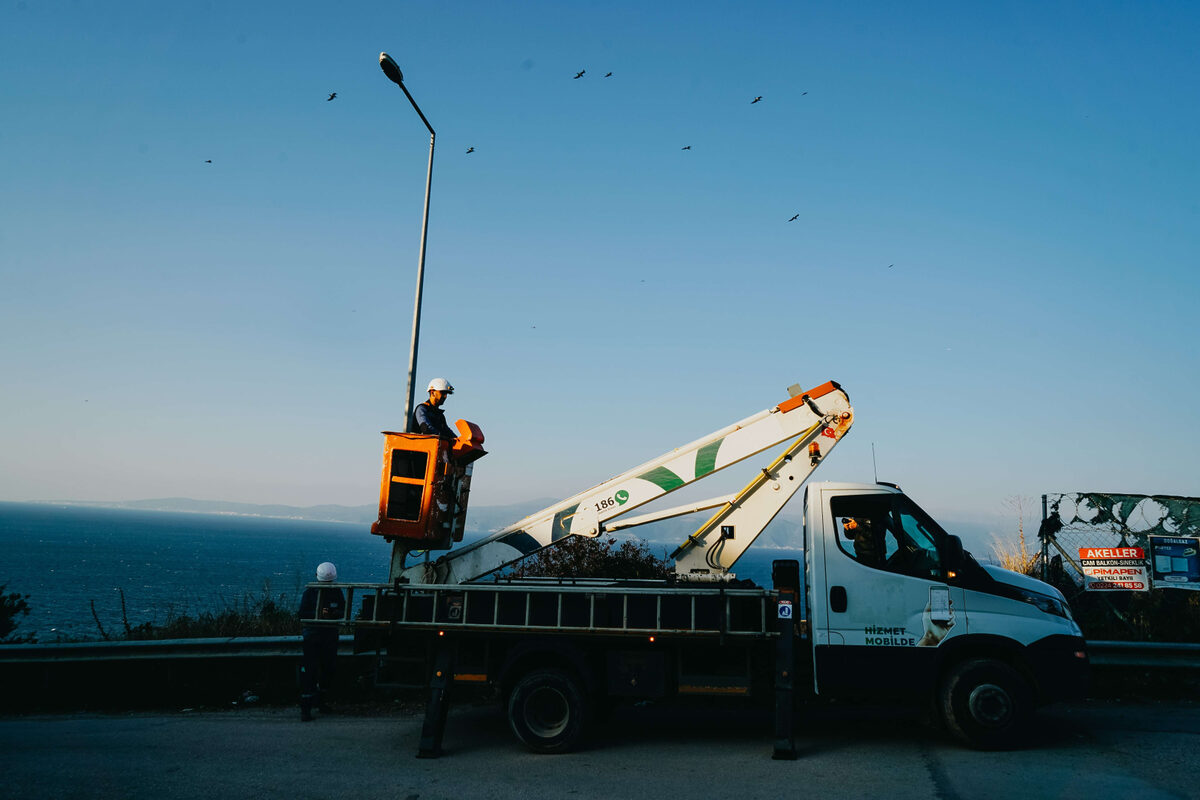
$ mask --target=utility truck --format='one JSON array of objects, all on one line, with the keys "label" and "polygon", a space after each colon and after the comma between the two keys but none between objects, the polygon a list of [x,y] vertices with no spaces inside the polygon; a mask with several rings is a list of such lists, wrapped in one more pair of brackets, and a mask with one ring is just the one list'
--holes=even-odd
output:
[{"label": "utility truck", "polygon": [[[356,652],[376,652],[379,684],[429,688],[418,756],[439,756],[453,687],[484,684],[498,690],[514,735],[536,753],[563,753],[579,744],[595,720],[618,701],[708,696],[757,698],[775,704],[775,758],[795,758],[793,712],[806,702],[836,698],[901,701],[934,709],[955,736],[978,748],[1004,747],[1015,743],[1038,705],[1080,693],[1089,670],[1085,643],[1061,592],[1043,582],[978,562],[895,484],[804,483],[848,432],[855,418],[847,393],[831,381],[807,392],[794,385],[787,400],[661,456],[462,547],[452,547],[462,538],[473,462],[483,455],[481,429],[460,419],[457,440],[386,431],[379,518],[371,530],[394,544],[389,584],[335,584],[349,593],[345,624],[354,628]],[[713,512],[672,554],[675,575],[668,581],[505,577],[505,566],[572,536],[594,537],[700,511]],[[741,555],[803,485],[803,560],[774,561],[771,587],[748,586],[731,571]],[[775,446],[783,449],[737,493],[636,515],[629,512]]]}]

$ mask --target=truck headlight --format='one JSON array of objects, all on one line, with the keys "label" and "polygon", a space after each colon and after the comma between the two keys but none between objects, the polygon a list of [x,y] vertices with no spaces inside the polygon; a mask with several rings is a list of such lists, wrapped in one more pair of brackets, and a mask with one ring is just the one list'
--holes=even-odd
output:
[{"label": "truck headlight", "polygon": [[1051,596],[1023,589],[1018,589],[1015,593],[1016,598],[1032,605],[1046,613],[1062,617],[1068,620],[1072,619],[1069,608],[1066,604]]}]

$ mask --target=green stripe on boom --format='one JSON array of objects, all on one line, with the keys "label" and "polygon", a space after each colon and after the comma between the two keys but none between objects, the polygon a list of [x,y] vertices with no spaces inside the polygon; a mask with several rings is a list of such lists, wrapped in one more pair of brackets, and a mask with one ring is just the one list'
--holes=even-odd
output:
[{"label": "green stripe on boom", "polygon": [[684,485],[684,481],[672,471],[665,467],[657,467],[637,477],[655,484],[665,491],[670,491]]},{"label": "green stripe on boom", "polygon": [[537,540],[524,531],[517,531],[500,538],[500,542],[515,548],[525,555],[528,555],[541,547]]},{"label": "green stripe on boom", "polygon": [[695,468],[695,477],[699,478],[714,471],[718,451],[725,438],[723,437],[715,441],[700,448],[697,452]]}]

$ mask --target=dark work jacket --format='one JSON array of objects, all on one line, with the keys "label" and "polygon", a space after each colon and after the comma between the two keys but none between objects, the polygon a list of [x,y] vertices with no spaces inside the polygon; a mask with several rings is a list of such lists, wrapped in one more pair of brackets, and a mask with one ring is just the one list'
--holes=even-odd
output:
[{"label": "dark work jacket", "polygon": [[[341,589],[310,587],[303,592],[300,604],[299,615],[300,619],[342,620],[345,615],[345,599]],[[337,626],[306,626],[302,629],[304,636],[317,636],[322,639],[329,639],[336,641],[338,634]]]},{"label": "dark work jacket", "polygon": [[411,432],[416,433],[434,435],[447,438],[457,438],[457,434],[452,431],[446,421],[444,413],[438,408],[425,402],[418,405],[413,413]]}]

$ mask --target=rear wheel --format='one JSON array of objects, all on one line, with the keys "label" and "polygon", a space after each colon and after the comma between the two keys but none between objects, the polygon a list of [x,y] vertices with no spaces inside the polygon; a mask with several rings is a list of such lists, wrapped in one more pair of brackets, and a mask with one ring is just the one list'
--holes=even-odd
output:
[{"label": "rear wheel", "polygon": [[943,717],[950,731],[958,738],[979,749],[1004,749],[1016,745],[1031,719],[1033,711],[1033,691],[1023,676],[1006,663],[991,659],[974,659],[962,663],[953,669],[942,686],[940,702]]},{"label": "rear wheel", "polygon": [[589,713],[588,703],[576,680],[568,673],[555,669],[539,669],[526,674],[513,686],[508,703],[508,719],[515,734],[530,750],[541,753],[559,753],[571,751],[582,737]]}]

